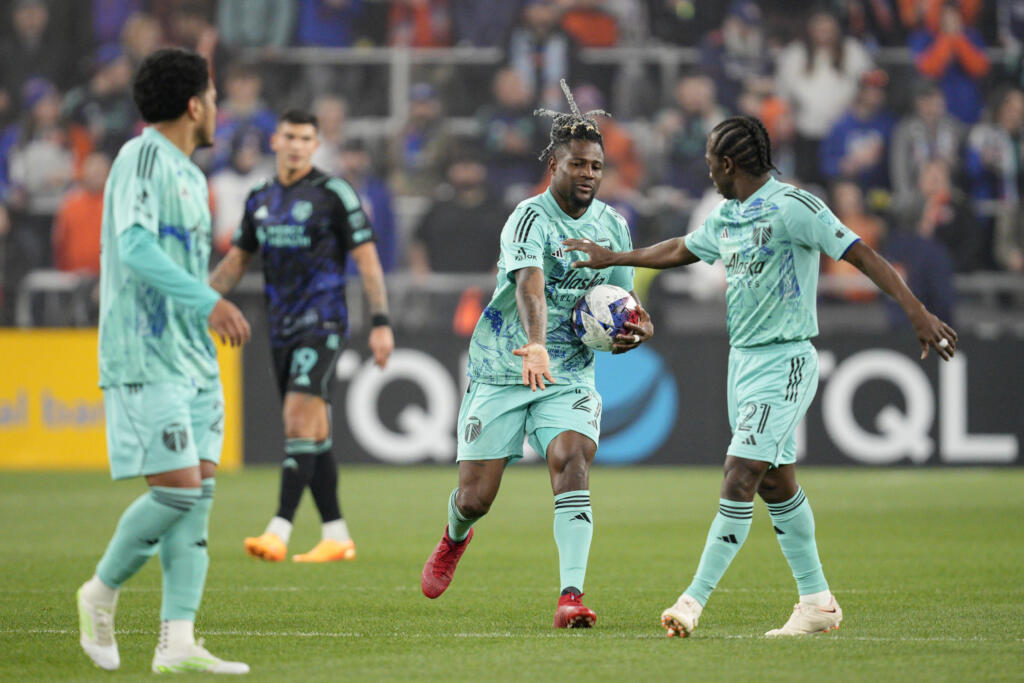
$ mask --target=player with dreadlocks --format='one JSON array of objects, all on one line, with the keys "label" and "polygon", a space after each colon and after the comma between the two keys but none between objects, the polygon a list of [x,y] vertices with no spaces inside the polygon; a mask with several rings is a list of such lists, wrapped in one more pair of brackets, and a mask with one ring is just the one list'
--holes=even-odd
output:
[{"label": "player with dreadlocks", "polygon": [[763,124],[754,117],[733,117],[722,122],[710,132],[705,156],[715,188],[726,200],[714,209],[697,232],[626,253],[617,253],[593,244],[567,239],[566,248],[586,251],[590,259],[572,265],[586,270],[627,265],[661,269],[723,259],[727,274],[727,325],[731,346],[728,371],[728,411],[733,434],[727,451],[718,512],[712,523],[695,577],[674,605],[663,611],[661,619],[670,636],[691,634],[709,597],[748,536],[756,493],[766,502],[776,537],[795,577],[800,598],[785,626],[766,632],[767,636],[798,636],[837,629],[843,614],[825,579],[816,546],[814,516],[795,475],[796,448],[795,429],[808,408],[818,385],[818,358],[810,339],[817,335],[816,300],[820,253],[852,263],[899,303],[911,321],[922,348],[921,360],[933,346],[940,357],[948,361],[956,351],[957,333],[926,309],[888,262],[866,245],[815,196],[771,177],[771,145]]},{"label": "player with dreadlocks", "polygon": [[[523,457],[524,436],[547,461],[554,498],[554,534],[559,553],[561,589],[553,627],[592,627],[597,615],[580,601],[594,525],[589,489],[589,469],[597,449],[602,401],[594,386],[594,353],[580,342],[569,327],[572,308],[585,292],[597,284],[608,283],[632,289],[633,269],[625,266],[604,271],[574,270],[569,252],[561,246],[564,239],[588,240],[619,251],[632,248],[626,220],[595,196],[601,183],[603,163],[602,137],[594,117],[603,111],[580,112],[564,80],[560,83],[571,108],[567,114],[538,109],[534,114],[553,118],[549,144],[542,155],[552,178],[546,192],[519,203],[502,230],[496,289],[471,338],[468,365],[469,386],[458,417],[457,452],[459,481],[448,500],[448,527],[422,571],[421,586],[426,597],[437,598],[448,588],[458,562],[473,536],[473,525],[487,513],[497,494],[506,465]],[[640,323],[618,337],[613,352],[627,352],[653,336],[653,327],[646,312],[642,310]]]}]

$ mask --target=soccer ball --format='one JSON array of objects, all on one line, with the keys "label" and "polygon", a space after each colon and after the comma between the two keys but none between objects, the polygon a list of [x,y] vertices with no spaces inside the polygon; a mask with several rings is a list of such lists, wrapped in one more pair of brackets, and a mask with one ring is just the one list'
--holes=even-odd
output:
[{"label": "soccer ball", "polygon": [[627,322],[637,324],[640,319],[637,302],[628,291],[615,285],[601,284],[592,288],[578,301],[573,310],[571,320],[573,331],[583,344],[596,351],[611,351],[616,335],[622,333],[629,333],[625,326]]}]

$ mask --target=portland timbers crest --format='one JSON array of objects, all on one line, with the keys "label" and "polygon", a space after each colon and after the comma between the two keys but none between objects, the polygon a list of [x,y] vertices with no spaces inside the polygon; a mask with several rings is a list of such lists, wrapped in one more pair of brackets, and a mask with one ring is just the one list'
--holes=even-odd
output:
[{"label": "portland timbers crest", "polygon": [[772,236],[772,226],[768,223],[756,225],[753,232],[753,236],[755,243],[759,246],[765,246],[770,240]]},{"label": "portland timbers crest", "polygon": [[292,207],[291,212],[292,217],[296,222],[303,223],[312,215],[313,209],[311,201],[301,200],[295,202]]}]

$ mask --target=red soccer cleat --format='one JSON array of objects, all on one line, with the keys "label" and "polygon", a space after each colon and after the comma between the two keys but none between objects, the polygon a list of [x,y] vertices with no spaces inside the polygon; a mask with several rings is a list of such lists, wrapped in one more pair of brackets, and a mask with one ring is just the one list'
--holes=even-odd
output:
[{"label": "red soccer cleat", "polygon": [[425,564],[421,577],[421,588],[424,595],[432,599],[439,597],[448,587],[452,580],[455,569],[461,557],[473,536],[472,528],[464,540],[459,542],[453,541],[448,534],[447,525],[443,537]]},{"label": "red soccer cleat", "polygon": [[582,604],[581,600],[582,594],[569,592],[560,596],[554,619],[553,628],[590,628],[596,623],[596,615],[594,611]]}]

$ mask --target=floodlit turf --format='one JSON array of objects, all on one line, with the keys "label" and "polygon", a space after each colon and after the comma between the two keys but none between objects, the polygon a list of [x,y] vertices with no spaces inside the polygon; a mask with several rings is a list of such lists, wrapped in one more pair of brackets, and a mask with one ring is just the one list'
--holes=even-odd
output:
[{"label": "floodlit turf", "polygon": [[[689,468],[597,469],[591,477],[596,526],[584,601],[598,613],[597,627],[588,631],[555,631],[550,628],[558,590],[557,556],[552,536],[552,502],[545,470],[521,465],[508,469],[500,496],[477,532],[447,593],[433,602],[419,594],[419,572],[445,525],[446,500],[456,480],[454,467],[397,469],[342,467],[342,502],[360,554],[355,562],[326,565],[267,564],[244,556],[241,539],[261,532],[276,501],[277,470],[258,467],[219,478],[210,541],[212,564],[197,629],[213,653],[248,662],[257,680],[720,680],[1021,680],[1024,672],[1024,470],[892,470],[806,469],[800,477],[815,510],[820,550],[827,575],[846,615],[838,633],[781,642],[760,635],[786,621],[795,600],[794,585],[762,505],[757,505],[751,535],[709,604],[695,633],[689,639],[666,639],[657,619],[692,577],[717,502],[718,470]],[[112,483],[102,474],[4,474],[0,483],[0,680],[97,680],[147,677],[159,621],[159,563],[153,560],[122,591],[116,622],[123,666],[115,675],[96,670],[79,649],[73,592],[90,575],[122,509],[143,489],[140,482]],[[300,509],[289,553],[307,551],[318,539],[318,521],[308,495]]]}]

